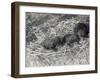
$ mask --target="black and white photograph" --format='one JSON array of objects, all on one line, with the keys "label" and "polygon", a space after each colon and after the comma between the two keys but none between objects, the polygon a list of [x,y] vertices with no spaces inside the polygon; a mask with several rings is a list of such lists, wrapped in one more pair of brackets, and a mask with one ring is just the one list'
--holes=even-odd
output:
[{"label": "black and white photograph", "polygon": [[26,41],[25,50],[25,66],[28,67],[37,67],[54,66],[71,65],[86,65],[90,64],[90,60],[89,47],[90,42],[89,33],[90,33],[89,26],[90,19],[89,15],[73,14],[60,14],[46,13],[42,13],[26,12],[25,15],[25,26],[26,34],[25,43]]},{"label": "black and white photograph", "polygon": [[78,74],[93,73],[97,73],[97,7],[92,6],[88,6],[68,5],[48,4],[36,3],[32,3],[16,2],[12,4],[12,57],[11,55],[12,61],[12,76],[15,77],[33,77],[46,76],[65,75]]}]

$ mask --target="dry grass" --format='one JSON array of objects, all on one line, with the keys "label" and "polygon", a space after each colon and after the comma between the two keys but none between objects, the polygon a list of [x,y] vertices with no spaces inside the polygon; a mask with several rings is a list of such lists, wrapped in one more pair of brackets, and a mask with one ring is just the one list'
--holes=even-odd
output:
[{"label": "dry grass", "polygon": [[[77,23],[81,22],[85,23],[89,23],[89,16],[87,15],[75,15],[53,14],[46,14],[32,13],[28,13],[27,11],[26,16],[26,50],[25,63],[26,67],[34,67],[53,66],[70,65],[84,65],[89,64],[89,38],[83,39],[80,40],[80,44],[75,43],[74,42],[73,47],[70,48],[66,43],[65,45],[61,47],[61,46],[58,47],[58,51],[48,50],[44,49],[40,44],[43,40],[49,37],[61,36],[65,34],[72,33],[73,31],[73,29]],[[34,37],[30,35],[35,34],[35,37]]]}]

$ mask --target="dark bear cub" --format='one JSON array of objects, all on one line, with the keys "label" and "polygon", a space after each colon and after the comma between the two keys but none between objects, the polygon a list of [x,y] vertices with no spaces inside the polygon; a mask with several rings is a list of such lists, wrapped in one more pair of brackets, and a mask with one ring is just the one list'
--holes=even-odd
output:
[{"label": "dark bear cub", "polygon": [[77,25],[76,23],[74,30],[74,34],[79,35],[77,36],[85,38],[89,37],[89,24],[82,23],[78,23]]},{"label": "dark bear cub", "polygon": [[78,35],[72,34],[66,34],[63,39],[63,41],[69,45],[71,48],[73,44],[73,43],[77,42],[79,44],[80,39]]},{"label": "dark bear cub", "polygon": [[44,48],[48,50],[52,50],[57,51],[57,47],[60,45],[63,45],[64,44],[61,37],[57,36],[54,38],[49,38],[44,40],[41,44]]}]

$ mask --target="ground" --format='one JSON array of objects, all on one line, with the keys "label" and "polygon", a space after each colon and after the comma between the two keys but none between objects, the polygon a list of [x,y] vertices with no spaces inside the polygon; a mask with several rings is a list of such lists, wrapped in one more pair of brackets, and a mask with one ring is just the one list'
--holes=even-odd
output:
[{"label": "ground", "polygon": [[75,24],[76,24],[80,22],[85,23],[89,23],[89,16],[87,15],[82,15],[62,14],[56,14],[42,13],[38,13],[26,12],[26,40],[25,61],[25,66],[28,67],[36,67],[51,66],[55,66],[72,65],[85,65],[89,64],[90,61],[88,60],[90,59],[89,56],[89,38],[82,39],[80,40],[80,44],[74,43],[72,47],[70,47],[66,44],[63,46],[58,47],[58,51],[48,50],[44,49],[41,45],[40,43],[44,40],[48,38],[49,37],[62,36],[69,33],[73,33],[73,28],[74,30]]}]

